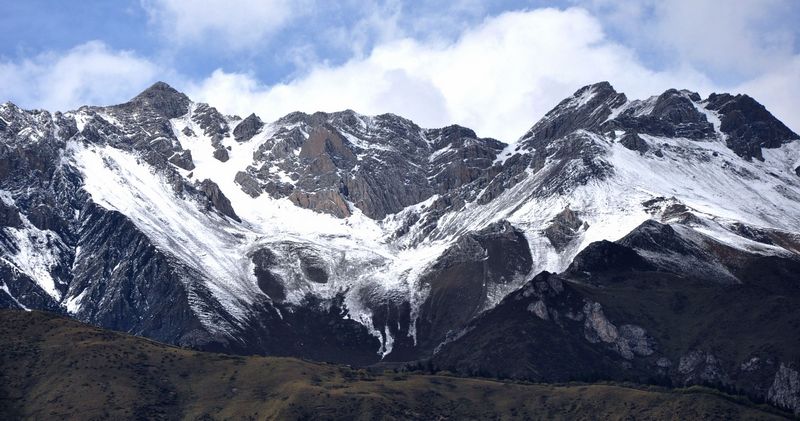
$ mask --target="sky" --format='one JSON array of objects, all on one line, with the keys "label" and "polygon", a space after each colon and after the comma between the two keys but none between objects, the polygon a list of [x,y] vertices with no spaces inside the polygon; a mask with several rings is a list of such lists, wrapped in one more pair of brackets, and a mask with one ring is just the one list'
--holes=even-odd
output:
[{"label": "sky", "polygon": [[0,0],[0,102],[11,101],[22,107],[66,111],[84,105],[109,105],[125,102],[156,81],[165,81],[197,102],[207,102],[228,114],[247,115],[254,112],[268,122],[294,111],[335,111],[347,109],[370,115],[392,112],[411,119],[426,128],[461,123],[483,136],[513,142],[550,109],[584,85],[605,80],[632,99],[654,96],[669,88],[689,89],[705,96],[713,92],[745,93],[757,99],[793,130],[800,132],[800,0],[609,0],[509,1],[297,0],[88,0],[73,2],[49,0]]}]

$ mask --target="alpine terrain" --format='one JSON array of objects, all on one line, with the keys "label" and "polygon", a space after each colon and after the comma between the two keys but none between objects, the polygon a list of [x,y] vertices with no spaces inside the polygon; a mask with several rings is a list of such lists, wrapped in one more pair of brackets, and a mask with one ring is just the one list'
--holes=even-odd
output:
[{"label": "alpine terrain", "polygon": [[294,357],[359,366],[397,367],[405,363],[463,374],[544,382],[611,380],[675,386],[707,385],[800,413],[800,137],[748,95],[712,94],[705,99],[693,92],[672,89],[647,99],[629,99],[606,82],[583,87],[557,105],[511,145],[484,137],[465,127],[423,128],[398,115],[365,116],[349,110],[332,113],[292,113],[270,123],[257,115],[228,116],[159,82],[124,104],[105,107],[87,106],[64,113],[21,109],[10,102],[0,105],[0,308],[43,310],[97,326],[196,350]]}]

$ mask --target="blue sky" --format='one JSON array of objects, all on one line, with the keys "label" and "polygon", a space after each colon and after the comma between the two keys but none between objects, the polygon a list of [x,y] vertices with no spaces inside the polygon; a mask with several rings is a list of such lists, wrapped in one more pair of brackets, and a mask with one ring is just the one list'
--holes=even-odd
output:
[{"label": "blue sky", "polygon": [[631,98],[647,97],[670,87],[694,89],[704,95],[718,91],[745,92],[755,97],[793,128],[800,131],[800,46],[799,42],[800,2],[793,0],[672,0],[454,1],[348,0],[337,2],[313,0],[135,0],[71,2],[30,0],[0,2],[0,27],[4,28],[0,51],[0,101],[10,100],[24,107],[69,110],[84,104],[104,105],[123,102],[157,80],[163,80],[186,92],[195,100],[208,102],[228,113],[247,114],[254,111],[268,121],[294,110],[327,111],[349,108],[368,114],[396,112],[429,127],[457,123],[472,127],[482,135],[513,141],[557,102],[583,85],[605,79]]}]

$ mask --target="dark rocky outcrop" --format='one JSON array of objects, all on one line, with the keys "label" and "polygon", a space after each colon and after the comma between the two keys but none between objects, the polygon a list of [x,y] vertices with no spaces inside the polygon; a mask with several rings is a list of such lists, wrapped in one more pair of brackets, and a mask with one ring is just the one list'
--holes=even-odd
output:
[{"label": "dark rocky outcrop", "polygon": [[608,82],[601,82],[596,84],[586,86],[578,90],[570,97],[561,102],[552,110],[547,113],[542,120],[535,124],[523,138],[523,143],[532,142],[539,144],[546,141],[562,137],[580,129],[592,130],[604,122],[612,113],[613,109],[622,106],[627,100],[624,94],[617,93]]},{"label": "dark rocky outcrop", "polygon": [[208,179],[204,179],[199,185],[199,190],[208,198],[210,205],[222,214],[238,222],[241,221],[232,207],[230,200],[225,196],[216,183]]},{"label": "dark rocky outcrop", "polygon": [[242,190],[243,191],[252,197],[258,197],[262,193],[262,189],[255,177],[248,173],[243,171],[239,171],[236,175],[234,180],[237,184],[241,186]]},{"label": "dark rocky outcrop", "polygon": [[6,204],[0,197],[0,227],[22,228],[22,221],[19,214],[19,210],[15,206]]},{"label": "dark rocky outcrop", "polygon": [[431,349],[449,336],[457,333],[468,321],[487,308],[491,292],[499,286],[510,284],[517,278],[527,275],[531,268],[532,262],[529,246],[523,234],[505,220],[491,225],[482,230],[464,235],[449,249],[442,255],[422,278],[421,282],[430,286],[430,293],[420,309],[420,314],[417,320],[417,339],[422,349]]},{"label": "dark rocky outcrop", "polygon": [[[717,259],[719,255],[730,253],[709,242],[691,244],[704,247],[701,256],[712,256],[738,278],[739,283],[732,285],[719,272],[678,270],[664,266],[665,257],[687,247],[679,230],[647,222],[621,241],[594,243],[578,254],[567,271],[559,275],[544,272],[533,278],[521,289],[509,295],[496,307],[480,315],[466,326],[461,335],[442,346],[432,359],[433,366],[462,373],[545,381],[592,380],[598,379],[644,381],[668,385],[704,384],[736,391],[757,400],[765,400],[797,412],[797,371],[792,367],[800,356],[800,346],[794,338],[777,333],[800,322],[800,316],[790,308],[800,297],[800,258],[787,256],[765,258],[756,253],[738,254],[734,260]],[[656,244],[664,244],[663,250],[652,248]]]},{"label": "dark rocky outcrop", "polygon": [[222,137],[227,137],[230,132],[229,126],[224,116],[216,108],[204,103],[200,103],[196,105],[191,117],[193,122],[195,122],[203,131],[205,135],[213,138],[214,136],[218,135]]},{"label": "dark rocky outcrop", "polygon": [[190,150],[185,150],[181,152],[177,152],[170,157],[169,162],[185,170],[190,171],[196,168],[195,167]]},{"label": "dark rocky outcrop", "polygon": [[549,226],[544,230],[544,234],[557,251],[562,251],[575,239],[580,235],[580,231],[585,229],[589,226],[578,217],[577,213],[571,210],[567,207],[554,217]]},{"label": "dark rocky outcrop", "polygon": [[641,154],[646,153],[649,149],[647,142],[643,139],[636,133],[625,133],[620,140],[620,144],[626,148],[630,150],[637,151]]},{"label": "dark rocky outcrop", "polygon": [[[64,310],[56,299],[51,296],[38,285],[35,280],[26,275],[4,261],[0,261],[0,309],[19,309],[23,308],[44,310],[58,314],[63,314]],[[9,239],[4,237],[3,233],[0,229],[0,248],[5,248],[9,246]]]},{"label": "dark rocky outcrop", "polygon": [[[254,155],[256,163],[248,172],[257,179],[268,194],[279,197],[289,196],[296,204],[340,216],[349,214],[339,205],[339,200],[350,202],[367,216],[378,219],[424,200],[437,193],[446,193],[463,187],[466,195],[475,190],[466,188],[470,183],[482,181],[497,155],[506,145],[493,139],[481,139],[471,130],[458,126],[426,130],[405,119],[389,114],[372,117],[361,116],[351,111],[337,113],[291,114],[279,120],[277,125],[293,125],[292,129],[281,128],[261,145]],[[299,160],[293,155],[299,148]],[[287,183],[286,175],[294,181]]]},{"label": "dark rocky outcrop", "polygon": [[128,102],[119,106],[121,108],[132,111],[136,109],[145,109],[150,110],[161,116],[168,118],[174,118],[179,117],[187,113],[189,109],[190,100],[187,96],[163,82],[157,82]]},{"label": "dark rocky outcrop", "polygon": [[234,128],[233,133],[234,137],[237,142],[244,142],[249,140],[260,131],[264,124],[259,117],[254,114],[251,114],[243,120]]},{"label": "dark rocky outcrop", "polygon": [[352,214],[348,205],[342,195],[337,191],[324,190],[311,193],[307,193],[299,191],[295,191],[290,194],[288,198],[297,206],[314,210],[320,212],[328,213],[337,217],[342,218],[348,217]]},{"label": "dark rocky outcrop", "polygon": [[201,275],[162,252],[124,216],[114,211],[108,211],[90,203],[82,213],[83,228],[78,244],[83,251],[76,256],[69,296],[81,296],[79,310],[75,315],[78,319],[116,330],[128,332],[173,344],[198,348],[204,348],[212,344],[227,343],[227,338],[210,333],[199,320],[195,309],[204,307],[215,314],[220,327],[232,330],[232,319],[199,281]]},{"label": "dark rocky outcrop", "polygon": [[603,123],[600,130],[606,132],[616,130],[668,137],[681,137],[696,140],[700,140],[713,137],[715,133],[713,126],[702,112],[698,110],[700,99],[699,95],[693,92],[670,89],[658,96],[644,101],[634,101],[629,104],[615,117]]},{"label": "dark rocky outcrop", "polygon": [[800,138],[800,137],[776,118],[762,105],[747,95],[711,94],[706,101],[709,109],[714,110],[720,114],[721,123],[720,130],[727,135],[727,145],[738,155],[748,159],[755,158],[763,161],[762,148],[776,148],[781,146],[784,142]]},{"label": "dark rocky outcrop", "polygon": [[713,126],[707,119],[705,115],[698,110],[694,103],[700,101],[700,96],[696,93],[684,91],[679,91],[675,89],[670,89],[661,94],[656,101],[650,115],[668,123],[674,128],[674,136],[695,139],[702,139],[714,136],[714,130]]},{"label": "dark rocky outcrop", "polygon": [[603,273],[611,271],[618,271],[655,270],[654,266],[649,263],[634,250],[618,243],[603,240],[603,241],[592,243],[579,253],[573,260],[566,272],[572,274],[578,275]]},{"label": "dark rocky outcrop", "polygon": [[219,147],[214,150],[213,155],[214,158],[222,162],[227,162],[229,159],[229,155],[227,149],[223,147]]},{"label": "dark rocky outcrop", "polygon": [[276,302],[282,302],[286,297],[286,292],[282,280],[274,273],[270,269],[278,263],[276,254],[266,247],[262,247],[250,253],[249,256],[254,264],[254,272],[258,285],[262,292]]}]

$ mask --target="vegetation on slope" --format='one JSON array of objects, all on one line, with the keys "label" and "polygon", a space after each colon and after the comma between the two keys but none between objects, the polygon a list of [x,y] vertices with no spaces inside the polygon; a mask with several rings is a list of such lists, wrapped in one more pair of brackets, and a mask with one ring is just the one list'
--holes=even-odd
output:
[{"label": "vegetation on slope", "polygon": [[421,419],[781,419],[786,415],[766,406],[755,406],[747,401],[702,388],[673,390],[604,384],[584,385],[556,385],[504,383],[490,380],[415,373],[395,373],[371,374],[365,370],[287,358],[234,356],[199,352],[172,347],[141,338],[100,329],[46,313],[3,310],[0,314],[0,419]]}]

